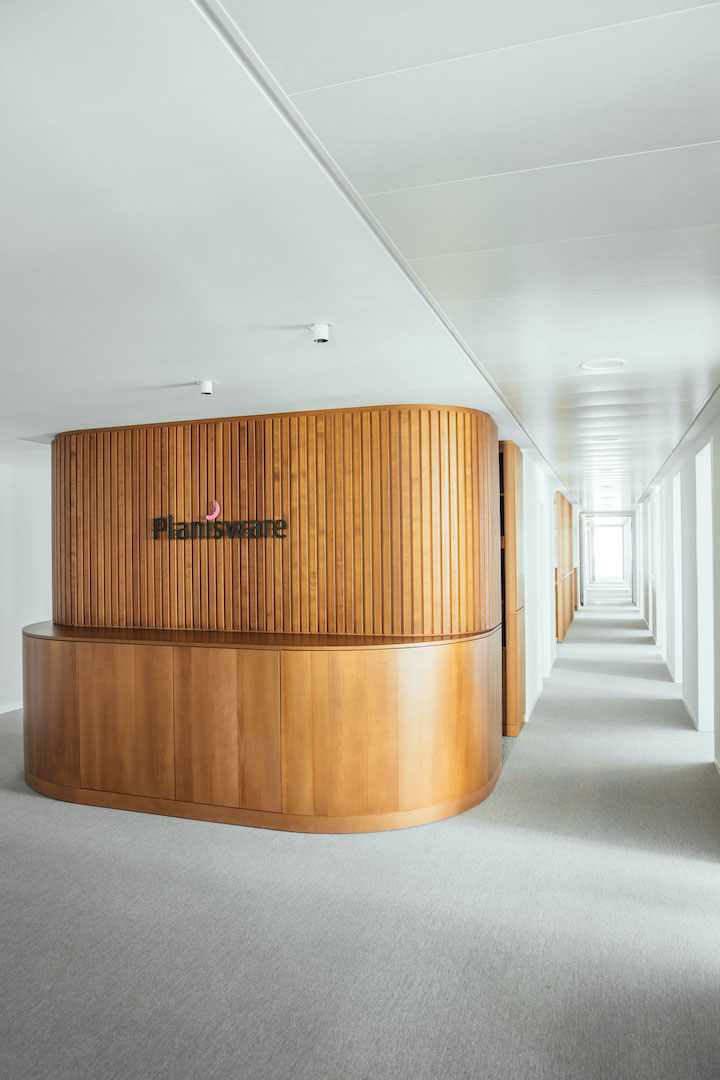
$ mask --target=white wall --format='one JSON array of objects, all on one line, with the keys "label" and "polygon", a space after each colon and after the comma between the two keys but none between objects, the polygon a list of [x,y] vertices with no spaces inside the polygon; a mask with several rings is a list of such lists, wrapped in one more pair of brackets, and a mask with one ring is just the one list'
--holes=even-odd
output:
[{"label": "white wall", "polygon": [[639,575],[639,606],[642,615],[649,627],[652,621],[649,573],[651,550],[650,535],[651,531],[649,502],[644,502],[639,509],[637,516],[641,523],[641,555]]},{"label": "white wall", "polygon": [[47,454],[34,451],[32,463],[0,464],[0,713],[20,707],[22,702],[22,652],[21,631],[24,624],[51,619],[51,515],[50,450],[47,446]]},{"label": "white wall", "polygon": [[695,503],[695,531],[696,547],[694,563],[696,590],[694,600],[697,613],[697,668],[696,672],[697,692],[696,724],[700,730],[712,730],[714,718],[714,662],[715,654],[714,631],[714,598],[715,580],[714,575],[713,532],[712,465],[713,444],[712,439],[695,457],[696,496]]},{"label": "white wall", "polygon": [[573,567],[579,570],[580,564],[580,510],[573,504],[572,511],[572,537]]},{"label": "white wall", "polygon": [[682,568],[681,593],[683,695],[687,709],[697,727],[698,721],[698,636],[696,498],[695,457],[691,456],[682,462],[679,472],[682,491],[680,522],[682,533]]},{"label": "white wall", "polygon": [[651,503],[653,538],[653,563],[652,576],[654,603],[654,633],[663,658],[667,658],[667,609],[666,605],[667,587],[666,564],[669,553],[667,543],[667,530],[665,526],[665,480],[653,492]]},{"label": "white wall", "polygon": [[644,618],[646,618],[643,605],[644,599],[642,585],[644,577],[644,524],[642,512],[637,510],[632,517],[632,599],[639,609]]},{"label": "white wall", "polygon": [[[656,622],[656,639],[673,675],[681,675],[683,699],[694,723],[702,728],[715,727],[715,760],[720,771],[720,651],[712,626],[720,626],[720,440],[720,394],[715,394],[668,460],[647,495],[641,509],[646,522],[650,516],[650,553],[645,568],[644,589],[650,587],[655,576],[656,611],[650,627]],[[712,499],[699,506],[696,495],[696,455],[709,444],[712,464]],[[711,532],[711,567],[698,575],[698,551],[707,550]],[[674,552],[679,538],[681,543],[680,586],[676,588]],[[702,683],[703,665],[714,684],[710,698],[703,694]],[[677,489],[677,475],[681,490],[680,516],[673,514],[673,486]],[[712,607],[699,617],[699,597],[712,596]],[[682,659],[682,664],[675,662],[676,626]]]},{"label": "white wall", "polygon": [[525,618],[526,640],[526,718],[530,716],[543,687],[543,679],[548,676],[555,661],[557,648],[555,632],[555,591],[554,578],[556,562],[555,539],[555,484],[545,468],[526,451],[523,456],[524,515],[525,537]]}]

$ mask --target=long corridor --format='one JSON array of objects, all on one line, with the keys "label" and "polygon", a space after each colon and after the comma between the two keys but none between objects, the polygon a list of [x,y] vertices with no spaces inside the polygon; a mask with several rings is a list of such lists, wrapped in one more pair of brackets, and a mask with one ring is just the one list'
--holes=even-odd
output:
[{"label": "long corridor", "polygon": [[495,792],[487,802],[460,817],[409,831],[355,836],[294,835],[58,803],[29,791],[22,782],[20,714],[0,719],[3,773],[0,792],[7,902],[3,915],[3,964],[15,990],[2,1001],[4,1061],[13,1080],[158,1080],[478,1080],[717,1080],[720,1070],[720,790],[711,759],[711,735],[696,733],[643,622],[629,606],[600,605],[578,614],[531,721],[517,740]]},{"label": "long corridor", "polygon": [[537,1073],[541,1077],[708,1078],[720,1076],[720,793],[712,757],[712,733],[697,733],[646,625],[631,602],[617,603],[623,590],[591,589],[592,606],[578,612],[536,709],[509,762],[497,800],[488,809],[497,823],[526,832],[524,844],[516,834],[510,847],[527,885],[522,921],[523,951],[537,950],[536,967],[521,998],[528,1012],[544,986],[548,1001],[565,1000],[565,1015],[544,1014],[538,1029],[565,1028],[559,1041],[569,1046],[567,1060]]}]

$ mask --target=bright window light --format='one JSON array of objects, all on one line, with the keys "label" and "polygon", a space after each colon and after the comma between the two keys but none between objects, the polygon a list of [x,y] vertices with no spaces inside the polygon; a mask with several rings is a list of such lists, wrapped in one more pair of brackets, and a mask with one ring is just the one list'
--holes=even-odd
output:
[{"label": "bright window light", "polygon": [[623,562],[623,526],[595,526],[594,531],[594,581],[599,582],[619,582],[623,580],[624,567]]}]

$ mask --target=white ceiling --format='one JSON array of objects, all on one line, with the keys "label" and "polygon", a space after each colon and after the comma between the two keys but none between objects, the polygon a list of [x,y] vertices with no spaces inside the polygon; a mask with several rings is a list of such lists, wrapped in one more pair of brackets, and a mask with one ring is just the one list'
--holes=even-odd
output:
[{"label": "white ceiling", "polygon": [[706,6],[701,0],[537,0],[442,0],[364,0],[360,5],[354,0],[223,0],[226,9],[289,93],[481,53],[663,14]]},{"label": "white ceiling", "polygon": [[[402,0],[387,5],[224,0],[226,10],[419,278],[484,367],[560,476],[587,507],[631,507],[720,379],[720,64],[720,4],[512,0],[506,3]],[[580,369],[582,361],[619,356],[627,362],[621,374],[597,376]]]},{"label": "white ceiling", "polygon": [[[61,0],[51,5],[8,0],[0,8],[0,86],[5,167],[0,174],[3,256],[0,266],[4,392],[0,399],[0,436],[29,437],[77,427],[387,401],[447,401],[488,409],[507,436],[528,447],[528,434],[587,509],[631,507],[720,379],[720,73],[716,60],[720,5],[647,0],[366,1],[322,0],[125,0]],[[599,377],[579,369],[580,362],[605,355],[626,358],[624,371]],[[331,344],[314,347],[304,324],[315,320],[335,323]],[[203,15],[209,6],[240,48],[233,53]],[[193,382],[204,377],[219,382],[213,398],[200,398]],[[361,198],[360,211],[342,190],[345,177]],[[400,252],[394,259],[381,240],[385,233]]]},{"label": "white ceiling", "polygon": [[[5,166],[0,173],[3,255],[0,265],[3,393],[0,397],[0,436],[30,436],[89,426],[384,402],[457,402],[492,410],[509,431],[522,435],[492,390],[346,198],[191,3],[63,0],[53,5],[10,3],[0,7],[0,94],[13,105],[2,117]],[[314,346],[306,324],[327,319],[335,325],[329,346]],[[201,398],[194,382],[205,377],[218,382],[213,398]]]}]

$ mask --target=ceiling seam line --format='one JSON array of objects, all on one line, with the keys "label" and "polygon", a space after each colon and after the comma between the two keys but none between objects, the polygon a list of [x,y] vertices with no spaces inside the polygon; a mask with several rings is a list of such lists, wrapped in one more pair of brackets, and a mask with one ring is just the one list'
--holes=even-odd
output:
[{"label": "ceiling seam line", "polygon": [[681,8],[632,19],[540,38],[447,58],[390,70],[293,91],[287,91],[287,97],[292,98],[353,84],[391,77],[405,73],[464,61],[479,57],[536,46],[549,42],[558,41],[592,34],[657,20],[681,16],[718,7],[720,0],[714,1],[688,8]]},{"label": "ceiling seam line", "polygon": [[[511,405],[504,397],[496,383],[410,267],[407,261],[321,143],[295,108],[230,16],[217,0],[192,0],[193,5],[211,29],[248,74],[278,114],[351,207],[391,260],[452,338],[470,363],[491,389],[541,459],[574,503],[581,505],[577,495],[560,476],[538,446]],[[228,20],[229,26],[224,22],[220,12]],[[256,57],[256,63],[249,55]]]},{"label": "ceiling seam line", "polygon": [[475,183],[485,180],[559,169],[571,168],[583,165],[668,153],[683,150],[720,144],[720,139],[711,139],[687,144],[682,144],[601,156],[596,158],[582,159],[528,167],[528,168],[482,174],[410,186],[386,189],[379,191],[365,193],[361,196],[365,199],[377,198],[400,193]]},{"label": "ceiling seam line", "polygon": [[[704,274],[661,281],[620,284],[583,289],[575,289],[563,287],[562,294],[567,296],[578,297],[606,292],[617,292],[623,290],[653,288],[665,285],[674,285],[684,282],[697,283],[703,281],[713,281],[720,280],[720,274]],[[522,299],[535,294],[528,292],[524,292],[469,300],[448,300],[444,302],[443,307],[458,306],[480,305],[500,301]],[[688,317],[693,318],[697,316],[674,316],[678,318]]]},{"label": "ceiling seam line", "polygon": [[633,232],[601,233],[522,244],[505,245],[498,247],[462,250],[434,255],[415,256],[405,260],[410,264],[447,258],[521,250],[525,250],[560,245],[580,243],[597,240],[626,238],[630,239],[640,236],[657,234],[661,235],[720,227],[720,221],[711,221],[701,224],[686,226],[673,226],[659,229],[655,228],[637,230]]}]

